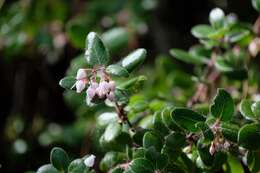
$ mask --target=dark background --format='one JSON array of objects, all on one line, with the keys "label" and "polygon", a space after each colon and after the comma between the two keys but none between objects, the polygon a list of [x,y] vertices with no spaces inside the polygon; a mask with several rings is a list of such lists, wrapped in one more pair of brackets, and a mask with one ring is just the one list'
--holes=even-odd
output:
[{"label": "dark background", "polygon": [[[57,63],[53,64],[46,63],[46,59],[40,54],[34,53],[33,56],[38,56],[38,58],[32,59],[25,57],[19,55],[11,61],[7,61],[4,54],[0,51],[0,96],[1,100],[0,113],[0,163],[2,166],[0,172],[23,172],[27,170],[35,170],[42,164],[46,163],[49,157],[49,152],[51,147],[41,147],[34,138],[33,132],[22,134],[26,139],[30,139],[32,148],[25,154],[21,155],[16,155],[11,152],[12,141],[7,140],[5,132],[7,120],[8,116],[16,114],[21,115],[29,127],[37,114],[43,115],[45,119],[51,122],[55,122],[61,124],[68,124],[75,119],[75,115],[65,103],[63,99],[63,89],[58,86],[59,80],[63,77],[71,59],[81,52],[68,43],[65,47],[63,53],[59,56],[62,56]],[[225,1],[203,0],[159,0],[158,6],[155,10],[151,12],[148,24],[149,28],[149,32],[139,38],[139,47],[147,48],[149,57],[146,63],[153,63],[156,54],[160,53],[164,53],[168,54],[168,50],[173,47],[188,49],[189,46],[198,41],[190,35],[190,31],[191,27],[200,23],[208,23],[208,15],[211,9],[218,6],[222,8],[227,13],[233,12],[237,14],[240,20],[247,22],[253,23],[259,14],[252,8],[250,0],[229,0]],[[4,7],[16,2],[9,0],[5,2]],[[80,151],[75,148],[71,151],[76,154]]]}]

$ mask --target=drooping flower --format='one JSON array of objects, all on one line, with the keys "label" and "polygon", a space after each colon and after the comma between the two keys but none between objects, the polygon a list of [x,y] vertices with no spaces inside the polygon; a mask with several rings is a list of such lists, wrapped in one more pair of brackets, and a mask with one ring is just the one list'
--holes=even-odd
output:
[{"label": "drooping flower", "polygon": [[77,80],[75,84],[76,88],[76,92],[78,93],[82,92],[85,88],[86,84],[84,80]]},{"label": "drooping flower", "polygon": [[78,93],[79,93],[83,91],[85,89],[87,80],[86,77],[87,79],[87,74],[85,70],[84,69],[80,69],[77,71],[76,80],[77,80],[75,84],[77,94]]}]

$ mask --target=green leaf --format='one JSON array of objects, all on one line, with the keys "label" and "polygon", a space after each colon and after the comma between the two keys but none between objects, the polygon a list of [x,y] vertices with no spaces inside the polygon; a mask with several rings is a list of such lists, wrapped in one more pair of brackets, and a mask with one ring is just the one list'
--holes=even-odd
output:
[{"label": "green leaf", "polygon": [[230,170],[229,173],[244,173],[244,171],[243,167],[240,162],[237,158],[231,155],[229,155],[227,160],[229,167]]},{"label": "green leaf", "polygon": [[215,31],[211,26],[202,24],[203,25],[198,25],[194,26],[191,30],[192,35],[196,37],[196,38],[203,39],[208,38],[208,35],[214,32]]},{"label": "green leaf", "polygon": [[249,151],[247,154],[247,164],[251,172],[252,173],[259,173],[260,169],[260,151]]},{"label": "green leaf", "polygon": [[260,124],[246,124],[248,125],[244,125],[239,131],[238,136],[238,143],[243,147],[247,149],[253,150],[257,150],[260,149]]},{"label": "green leaf", "polygon": [[224,59],[222,57],[218,57],[215,63],[215,67],[221,72],[230,72],[234,71],[234,67],[230,64]]},{"label": "green leaf", "polygon": [[109,51],[111,52],[109,53],[115,53],[120,50],[127,46],[129,38],[129,35],[126,29],[121,27],[117,27],[109,30],[104,33],[103,33],[101,37]]},{"label": "green leaf", "polygon": [[154,113],[153,120],[153,126],[155,130],[163,136],[164,136],[169,133],[169,130],[168,129],[164,124],[161,117],[161,113],[162,112],[158,111]]},{"label": "green leaf", "polygon": [[207,63],[208,61],[208,59],[202,56],[197,56],[190,54],[187,52],[180,49],[171,49],[170,52],[171,55],[180,60],[184,62],[193,64],[197,65],[201,65]]},{"label": "green leaf", "polygon": [[120,135],[121,131],[121,125],[119,123],[115,122],[116,123],[112,123],[108,125],[105,131],[104,135],[104,139],[106,142],[110,142],[114,140]]},{"label": "green leaf", "polygon": [[141,48],[138,49],[132,52],[124,58],[123,58],[121,62],[121,66],[127,69],[128,72],[131,72],[141,64],[143,63],[146,57],[146,53],[147,54],[145,49]]},{"label": "green leaf", "polygon": [[144,148],[155,147],[156,150],[159,151],[160,151],[162,147],[162,143],[160,138],[158,136],[151,132],[146,132],[143,138],[143,146]]},{"label": "green leaf", "polygon": [[72,161],[69,165],[68,169],[68,173],[85,173],[85,170],[88,169],[85,165],[83,160],[81,159],[76,159]]},{"label": "green leaf", "polygon": [[196,126],[196,123],[200,122],[204,122],[206,120],[205,117],[200,114],[189,109],[183,108],[177,108],[173,110],[172,114],[172,118],[178,125],[187,130],[191,132],[197,132],[199,130]]},{"label": "green leaf", "polygon": [[113,112],[106,112],[104,113],[103,113],[100,115],[99,116],[97,119],[97,124],[102,127],[104,127],[110,124],[111,123],[113,123],[118,122],[118,118],[117,113]]},{"label": "green leaf", "polygon": [[129,169],[134,173],[153,173],[154,171],[153,165],[152,164],[149,160],[142,158],[136,158],[138,159],[134,159],[129,165]]},{"label": "green leaf", "polygon": [[129,75],[129,74],[126,68],[123,67],[119,65],[115,64],[111,65],[110,65],[106,68],[106,72],[109,74],[110,74],[121,77],[128,77]]},{"label": "green leaf", "polygon": [[110,171],[108,172],[115,173],[124,173],[124,169],[122,168],[115,168]]},{"label": "green leaf", "polygon": [[171,107],[166,107],[166,108],[162,110],[161,115],[162,122],[164,123],[164,124],[168,129],[176,131],[180,131],[181,129],[172,118],[171,113],[172,115],[173,108]]},{"label": "green leaf", "polygon": [[260,11],[260,0],[251,0],[253,8],[254,7],[259,13]]},{"label": "green leaf", "polygon": [[255,117],[259,117],[260,119],[260,101],[258,101],[256,102],[251,105],[251,109],[255,116]]},{"label": "green leaf", "polygon": [[67,77],[65,77],[59,81],[59,85],[64,88],[66,89],[70,89],[70,91],[73,87],[76,81],[75,77],[69,76]]},{"label": "green leaf", "polygon": [[239,126],[238,125],[227,122],[221,122],[221,131],[224,137],[229,140],[235,142],[237,142],[238,134],[239,130]]},{"label": "green leaf", "polygon": [[232,117],[234,113],[235,108],[234,107],[234,103],[232,98],[228,92],[227,92],[223,89],[218,89],[217,94],[214,99],[213,103],[210,108],[211,109],[211,113],[214,117],[218,118],[223,121],[229,121]]},{"label": "green leaf", "polygon": [[140,87],[147,79],[145,76],[139,76],[134,78],[133,78],[129,80],[128,80],[125,82],[120,83],[117,87],[118,88],[122,90],[132,90],[134,91],[139,89]]},{"label": "green leaf", "polygon": [[255,116],[251,108],[251,106],[253,102],[249,100],[245,99],[243,99],[240,104],[240,111],[243,116],[247,119],[253,120],[255,117]]},{"label": "green leaf", "polygon": [[181,149],[181,147],[184,147],[186,143],[186,140],[185,136],[180,133],[176,132],[172,132],[172,133],[165,137],[165,144],[168,148],[169,147],[179,150],[177,149]]},{"label": "green leaf", "polygon": [[123,160],[125,155],[123,153],[115,152],[111,151],[113,152],[107,152],[103,158],[100,163],[100,169],[104,172],[108,172],[109,169],[113,167],[117,164]]},{"label": "green leaf", "polygon": [[46,164],[46,165],[41,166],[37,171],[36,173],[59,173],[59,171],[50,164]]},{"label": "green leaf", "polygon": [[99,37],[95,32],[90,32],[87,37],[86,42],[86,48],[85,57],[88,63],[89,64],[93,66],[96,65],[107,65],[107,64],[109,61],[109,54],[101,39]]},{"label": "green leaf", "polygon": [[50,161],[53,166],[58,170],[62,172],[66,172],[69,164],[69,159],[67,154],[63,149],[58,147],[54,147],[51,152],[50,157]]},{"label": "green leaf", "polygon": [[210,140],[210,141],[214,139],[214,135],[210,128],[209,127],[205,122],[198,122],[197,124],[196,122],[196,127],[200,129],[203,135],[203,138],[206,140]]}]

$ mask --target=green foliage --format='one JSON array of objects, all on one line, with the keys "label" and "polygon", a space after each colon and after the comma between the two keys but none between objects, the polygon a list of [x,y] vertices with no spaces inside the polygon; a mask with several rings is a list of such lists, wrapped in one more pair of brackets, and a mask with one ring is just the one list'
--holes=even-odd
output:
[{"label": "green foliage", "polygon": [[[98,154],[99,171],[117,173],[154,173],[181,172],[185,173],[192,172],[196,173],[207,172],[243,172],[246,167],[253,172],[259,172],[260,168],[257,163],[260,159],[259,155],[260,127],[259,121],[260,113],[260,102],[253,99],[258,88],[252,78],[257,71],[250,67],[251,55],[249,48],[255,36],[252,31],[252,27],[241,22],[224,13],[221,9],[217,8],[211,11],[209,15],[209,24],[195,25],[191,30],[191,34],[199,40],[199,44],[194,45],[187,51],[174,48],[170,50],[170,54],[177,59],[193,66],[188,72],[176,64],[167,56],[161,56],[156,59],[155,66],[137,70],[145,60],[147,53],[145,49],[141,48],[134,50],[124,57],[117,51],[127,45],[131,35],[125,28],[118,27],[108,30],[99,37],[97,33],[91,32],[87,35],[85,56],[81,55],[73,60],[67,73],[69,76],[62,79],[59,84],[66,89],[65,96],[72,102],[73,108],[79,111],[84,110],[87,117],[86,121],[94,135],[95,144],[94,148]],[[38,170],[54,172],[83,173],[94,172],[94,155],[89,155],[71,161],[64,150],[55,147],[51,153],[51,165],[45,165]],[[77,47],[82,45],[81,36],[77,35],[76,31],[82,32],[82,24],[72,22],[68,27],[69,36]],[[86,94],[79,94],[72,97],[68,94],[75,87],[78,94],[86,91]],[[258,1],[251,1],[257,10]],[[123,59],[113,59],[114,55]],[[139,73],[146,73],[147,77]],[[247,163],[243,162],[247,156]]]}]

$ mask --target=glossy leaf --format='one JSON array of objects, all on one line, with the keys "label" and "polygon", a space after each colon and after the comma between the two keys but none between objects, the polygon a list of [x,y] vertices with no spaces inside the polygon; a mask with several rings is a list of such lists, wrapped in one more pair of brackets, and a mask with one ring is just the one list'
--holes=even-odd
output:
[{"label": "glossy leaf", "polygon": [[110,65],[106,68],[106,72],[109,74],[121,77],[128,77],[129,75],[129,74],[126,68],[123,67],[119,65],[115,64],[111,65]]},{"label": "glossy leaf", "polygon": [[192,35],[198,38],[202,39],[207,38],[209,34],[213,33],[215,31],[211,26],[207,25],[198,25],[194,26],[191,30]]},{"label": "glossy leaf", "polygon": [[104,135],[104,139],[106,142],[110,142],[116,139],[116,137],[118,137],[119,136],[121,132],[121,128],[120,124],[116,122],[117,123],[112,123],[108,125],[105,131]]},{"label": "glossy leaf", "polygon": [[190,54],[189,53],[184,51],[180,49],[171,49],[170,52],[170,54],[179,60],[180,60],[184,62],[193,64],[200,65],[204,64],[208,62],[208,59],[202,56],[197,56]]},{"label": "glossy leaf", "polygon": [[161,147],[162,147],[162,143],[160,138],[158,136],[151,132],[146,132],[143,138],[143,144],[144,148],[155,147],[156,150],[160,151]]},{"label": "glossy leaf", "polygon": [[256,117],[260,118],[260,101],[258,101],[256,102],[251,105],[251,109],[255,116]]},{"label": "glossy leaf", "polygon": [[109,61],[109,54],[101,39],[99,37],[95,32],[90,32],[87,37],[86,42],[86,48],[85,57],[89,65],[93,66],[96,65],[107,65],[107,64]]},{"label": "glossy leaf", "polygon": [[154,171],[154,169],[152,163],[146,159],[142,158],[136,158],[138,159],[134,159],[129,165],[129,169],[134,173],[153,173]]},{"label": "glossy leaf", "polygon": [[47,164],[42,166],[35,172],[38,173],[59,173],[59,171],[50,164]]},{"label": "glossy leaf", "polygon": [[56,147],[52,149],[50,156],[50,161],[51,163],[57,170],[62,171],[67,171],[67,170],[69,163],[69,159],[67,154],[62,148]]},{"label": "glossy leaf", "polygon": [[229,121],[232,117],[234,113],[234,103],[232,98],[228,92],[227,92],[223,89],[218,89],[217,94],[214,99],[210,109],[211,109],[211,113],[214,117],[218,118],[223,121]]},{"label": "glossy leaf", "polygon": [[255,117],[255,116],[251,108],[251,106],[253,102],[249,100],[245,99],[241,101],[240,106],[240,111],[243,116],[247,119],[253,120]]},{"label": "glossy leaf", "polygon": [[260,149],[260,125],[258,124],[246,124],[248,125],[244,125],[239,131],[238,136],[238,143],[243,147],[247,149],[253,150],[257,150]]},{"label": "glossy leaf", "polygon": [[183,108],[177,108],[173,110],[172,114],[172,118],[178,125],[187,130],[191,132],[197,132],[199,130],[196,126],[196,123],[200,122],[204,122],[206,120],[205,117],[200,114],[189,109]]},{"label": "glossy leaf", "polygon": [[65,77],[59,81],[59,85],[64,88],[67,89],[72,89],[76,81],[75,77],[69,76],[67,77]]},{"label": "glossy leaf", "polygon": [[83,160],[81,159],[76,159],[72,161],[69,165],[68,169],[68,173],[85,173],[86,171],[86,169],[88,169],[85,165]]},{"label": "glossy leaf", "polygon": [[121,62],[121,66],[127,69],[128,72],[131,72],[141,64],[143,63],[146,57],[146,53],[147,54],[145,49],[141,48],[138,49],[132,52],[124,58],[123,59]]}]

